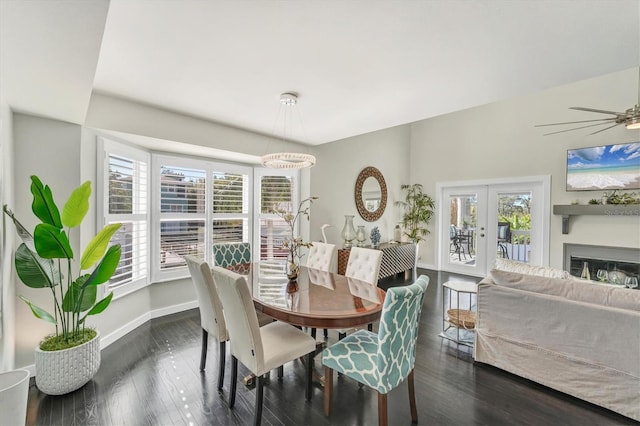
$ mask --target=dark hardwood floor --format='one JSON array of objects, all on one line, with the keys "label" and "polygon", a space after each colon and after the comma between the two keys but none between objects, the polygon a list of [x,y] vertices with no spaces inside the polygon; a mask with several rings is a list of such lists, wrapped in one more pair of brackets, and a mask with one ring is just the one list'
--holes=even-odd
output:
[{"label": "dark hardwood floor", "polygon": [[[252,423],[255,392],[239,383],[235,409],[228,409],[230,359],[229,355],[224,390],[221,394],[216,391],[218,347],[214,341],[210,342],[206,371],[199,372],[201,336],[197,309],[153,320],[138,328],[104,350],[100,369],[94,379],[82,388],[65,396],[42,395],[32,383],[29,395],[27,425],[243,425]],[[419,423],[423,425],[617,425],[638,423],[617,414],[486,365],[473,362],[471,349],[437,337],[442,327],[442,283],[450,279],[451,274],[420,270],[431,277],[421,320],[415,371],[415,384]],[[315,387],[311,403],[304,400],[304,369],[299,360],[285,366],[285,376],[280,382],[274,373],[264,392],[263,425],[370,425],[377,424],[377,397],[375,392],[344,377],[334,378],[334,396],[331,417],[323,416],[322,388]],[[389,423],[393,425],[411,424],[407,387],[404,383],[388,396]],[[381,287],[404,285],[401,279],[382,281]],[[249,372],[239,365],[239,378]],[[317,360],[316,369],[321,373],[321,363]],[[332,332],[330,342],[336,339]],[[476,281],[469,277],[457,277]]]}]

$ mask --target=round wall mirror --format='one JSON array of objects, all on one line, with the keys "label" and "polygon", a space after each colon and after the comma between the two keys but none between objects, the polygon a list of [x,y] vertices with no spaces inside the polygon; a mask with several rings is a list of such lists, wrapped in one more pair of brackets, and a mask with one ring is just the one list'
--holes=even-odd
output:
[{"label": "round wall mirror", "polygon": [[358,211],[361,217],[366,221],[370,222],[378,220],[382,215],[386,207],[387,199],[387,190],[386,183],[382,174],[376,167],[367,167],[360,172],[356,181],[355,190],[355,200]]}]

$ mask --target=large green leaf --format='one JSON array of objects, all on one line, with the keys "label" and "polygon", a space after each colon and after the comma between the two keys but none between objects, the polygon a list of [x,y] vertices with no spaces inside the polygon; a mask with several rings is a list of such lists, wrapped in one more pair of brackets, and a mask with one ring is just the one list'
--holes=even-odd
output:
[{"label": "large green leaf", "polygon": [[86,314],[89,315],[96,315],[104,311],[109,305],[112,299],[113,295],[113,293],[109,293],[109,295],[108,295],[99,302],[95,304],[95,306]]},{"label": "large green leaf", "polygon": [[111,238],[116,231],[120,228],[121,224],[118,223],[105,226],[91,241],[87,246],[84,251],[81,258],[81,269],[84,270],[88,269],[94,265],[97,261],[101,259],[105,252]]},{"label": "large green leaf", "polygon": [[44,259],[39,256],[28,248],[24,242],[17,249],[15,255],[15,265],[17,274],[22,282],[29,287],[34,288],[43,288],[57,285],[59,277],[57,267],[51,259]]},{"label": "large green leaf", "polygon": [[91,274],[89,278],[85,283],[84,286],[95,285],[101,284],[107,282],[111,277],[115,271],[120,260],[121,252],[121,248],[119,244],[117,244],[110,247],[103,258]]},{"label": "large green leaf", "polygon": [[91,308],[95,302],[97,294],[97,287],[95,286],[83,287],[89,277],[89,273],[80,277],[70,285],[64,297],[62,307],[64,312],[77,312],[77,313],[85,311]]},{"label": "large green leaf", "polygon": [[45,223],[41,223],[36,226],[34,233],[35,246],[38,254],[45,259],[58,259],[60,258],[73,259],[73,252],[67,237],[66,233],[62,230],[52,225]]},{"label": "large green leaf", "polygon": [[27,230],[17,219],[13,213],[8,207],[7,205],[4,205],[3,208],[5,214],[11,218],[14,223],[17,232],[19,236],[29,249],[35,252],[35,247],[33,237]]},{"label": "large green leaf", "polygon": [[69,198],[65,204],[62,211],[62,224],[70,228],[72,228],[80,225],[89,209],[89,200],[91,193],[91,185],[90,181],[86,181],[72,192]]},{"label": "large green leaf", "polygon": [[33,197],[32,210],[37,217],[43,222],[51,225],[57,228],[62,228],[59,210],[54,201],[51,190],[48,185],[45,187],[37,176],[34,175],[30,177],[32,178],[31,190]]},{"label": "large green leaf", "polygon": [[46,311],[39,307],[33,304],[26,298],[20,295],[19,297],[29,306],[33,314],[38,318],[54,324],[58,324],[57,323],[54,317]]}]

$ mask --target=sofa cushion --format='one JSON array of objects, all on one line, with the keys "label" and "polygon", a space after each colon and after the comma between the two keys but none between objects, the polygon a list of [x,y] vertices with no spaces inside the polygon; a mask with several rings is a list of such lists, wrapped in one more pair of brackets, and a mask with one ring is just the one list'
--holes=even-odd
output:
[{"label": "sofa cushion", "polygon": [[525,263],[508,259],[501,258],[497,258],[495,262],[495,269],[505,271],[545,277],[566,279],[570,277],[570,275],[567,271],[541,266],[532,265]]},{"label": "sofa cushion", "polygon": [[580,282],[575,280],[570,280],[529,275],[493,269],[490,273],[493,282],[497,285],[556,296],[578,301],[637,311],[640,311],[640,291],[619,287],[606,286],[584,280]]}]

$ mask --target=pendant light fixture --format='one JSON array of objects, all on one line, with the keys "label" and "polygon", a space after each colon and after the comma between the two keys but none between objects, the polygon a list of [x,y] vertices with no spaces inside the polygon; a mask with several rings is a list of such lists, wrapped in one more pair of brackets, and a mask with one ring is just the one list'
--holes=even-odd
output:
[{"label": "pendant light fixture", "polygon": [[[266,154],[261,157],[262,165],[269,168],[284,169],[298,169],[315,166],[316,157],[310,154],[287,152],[279,152],[277,153]],[[284,109],[284,119],[283,140],[286,140],[286,128],[289,117],[293,115],[288,113],[296,106],[298,97],[296,93],[288,92],[280,94],[280,102]]]}]

